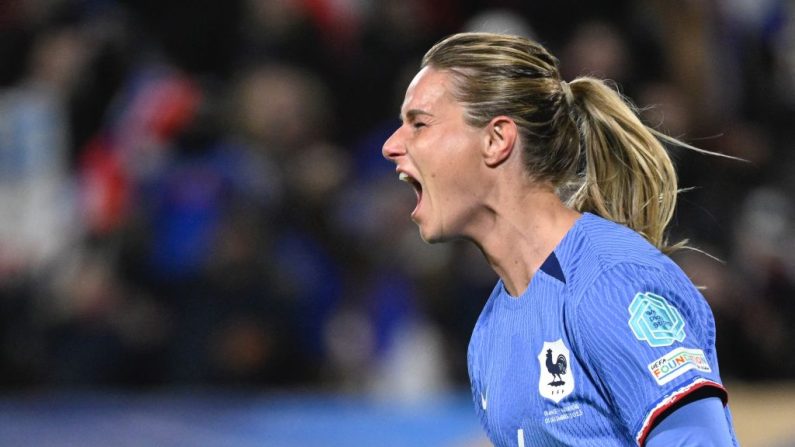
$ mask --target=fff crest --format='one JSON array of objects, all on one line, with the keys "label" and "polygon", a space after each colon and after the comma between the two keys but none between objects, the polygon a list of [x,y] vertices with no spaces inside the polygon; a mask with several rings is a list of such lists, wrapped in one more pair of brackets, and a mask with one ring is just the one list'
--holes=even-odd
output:
[{"label": "fff crest", "polygon": [[637,293],[628,308],[630,314],[629,325],[633,333],[638,340],[647,341],[651,347],[671,346],[675,341],[682,342],[686,336],[684,329],[685,323],[679,311],[668,303],[665,298],[650,292]]},{"label": "fff crest", "polygon": [[544,342],[543,346],[537,357],[539,362],[540,369],[540,373],[538,385],[540,395],[557,403],[574,391],[574,375],[571,369],[571,361],[570,352],[561,339],[552,342]]}]

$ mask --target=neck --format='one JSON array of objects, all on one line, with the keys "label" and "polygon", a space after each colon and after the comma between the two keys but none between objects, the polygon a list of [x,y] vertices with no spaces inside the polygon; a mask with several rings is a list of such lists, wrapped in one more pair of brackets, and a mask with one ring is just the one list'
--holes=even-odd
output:
[{"label": "neck", "polygon": [[485,208],[482,219],[478,219],[469,237],[481,250],[492,267],[502,280],[508,293],[515,297],[520,296],[528,286],[536,272],[580,216],[578,212],[566,207],[551,190],[528,189],[510,197],[503,197],[495,202],[500,206],[489,206]]}]

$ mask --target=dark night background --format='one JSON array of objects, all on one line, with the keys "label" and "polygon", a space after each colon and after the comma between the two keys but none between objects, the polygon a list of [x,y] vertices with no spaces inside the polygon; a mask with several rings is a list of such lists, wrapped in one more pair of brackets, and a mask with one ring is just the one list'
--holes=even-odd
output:
[{"label": "dark night background", "polygon": [[425,50],[444,35],[464,30],[508,31],[535,37],[559,57],[566,80],[585,73],[611,79],[639,106],[647,123],[696,146],[748,160],[738,162],[671,148],[684,189],[670,233],[722,261],[691,250],[674,256],[709,300],[716,317],[722,377],[729,383],[784,383],[795,378],[795,213],[795,127],[795,3],[779,0],[528,2],[524,1],[318,0],[0,0],[0,389],[7,393],[73,389],[159,390],[181,387],[348,392],[403,399],[467,387],[465,349],[475,320],[496,279],[475,248],[460,244],[426,246],[408,216],[415,198],[380,155],[381,144],[396,127],[401,97]]}]

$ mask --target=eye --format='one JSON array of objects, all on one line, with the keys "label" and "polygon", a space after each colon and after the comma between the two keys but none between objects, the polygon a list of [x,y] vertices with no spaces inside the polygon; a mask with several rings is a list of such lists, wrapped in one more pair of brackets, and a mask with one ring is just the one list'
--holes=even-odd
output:
[{"label": "eye", "polygon": [[426,123],[425,123],[417,121],[413,123],[412,122],[412,127],[416,130],[418,130],[422,128],[427,126]]}]

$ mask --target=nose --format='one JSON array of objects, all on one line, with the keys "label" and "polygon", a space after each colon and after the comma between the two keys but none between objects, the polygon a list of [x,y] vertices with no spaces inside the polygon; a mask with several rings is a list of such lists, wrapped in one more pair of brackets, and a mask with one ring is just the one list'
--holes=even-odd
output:
[{"label": "nose", "polygon": [[382,149],[382,153],[383,157],[390,161],[396,162],[396,157],[400,156],[405,154],[405,150],[403,140],[400,136],[401,127],[396,130],[386,141],[383,145]]}]

